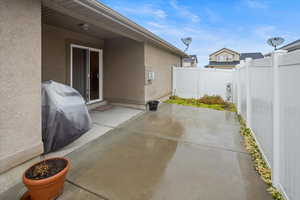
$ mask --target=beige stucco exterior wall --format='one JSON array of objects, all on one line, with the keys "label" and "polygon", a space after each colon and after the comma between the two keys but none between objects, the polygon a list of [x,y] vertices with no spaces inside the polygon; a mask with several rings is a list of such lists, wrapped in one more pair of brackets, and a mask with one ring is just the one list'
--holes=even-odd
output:
[{"label": "beige stucco exterior wall", "polygon": [[225,49],[221,51],[214,54],[210,56],[210,61],[218,61],[217,57],[220,56],[232,56],[233,58],[232,62],[233,61],[239,61],[240,59],[240,55],[231,51],[229,51]]},{"label": "beige stucco exterior wall", "polygon": [[27,160],[40,154],[43,149],[41,135],[41,37],[41,0],[28,0],[24,1],[16,0],[1,0],[0,5],[0,97],[0,173]]},{"label": "beige stucco exterior wall", "polygon": [[144,76],[145,72],[144,61],[144,44],[127,38],[115,38],[113,39],[105,40],[105,45],[103,53],[104,57],[104,63],[103,67],[104,73],[104,99],[106,99],[113,102],[117,102],[133,104],[145,104],[144,81],[145,77]]},{"label": "beige stucco exterior wall", "polygon": [[[145,47],[145,70],[146,68],[145,75],[145,95],[146,101],[160,98],[171,94],[172,88],[172,66],[176,65],[180,67],[181,61],[181,57],[172,53],[168,51],[151,45],[146,43],[144,47]],[[155,81],[148,81],[147,76],[147,72],[155,72]]]},{"label": "beige stucco exterior wall", "polygon": [[104,45],[104,41],[98,38],[93,37],[83,34],[71,31],[61,28],[49,25],[43,24],[42,45],[42,81],[49,80],[53,80],[61,83],[68,84],[70,83],[70,46],[72,43],[74,44],[91,47],[95,48],[102,49]]}]

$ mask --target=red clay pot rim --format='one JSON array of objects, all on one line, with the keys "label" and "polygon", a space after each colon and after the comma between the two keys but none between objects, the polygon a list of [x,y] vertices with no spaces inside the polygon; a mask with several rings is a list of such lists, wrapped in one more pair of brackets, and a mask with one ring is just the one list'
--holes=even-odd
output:
[{"label": "red clay pot rim", "polygon": [[[25,185],[30,185],[34,186],[48,184],[52,182],[54,182],[60,177],[65,174],[66,174],[69,169],[71,165],[70,160],[66,158],[60,157],[55,157],[47,159],[46,159],[36,163],[29,167],[23,174],[23,181]],[[66,166],[63,170],[56,174],[50,177],[44,179],[36,180],[30,179],[25,176],[26,172],[32,167],[35,165],[48,160],[52,160],[54,159],[58,159],[67,161],[67,165]]]}]

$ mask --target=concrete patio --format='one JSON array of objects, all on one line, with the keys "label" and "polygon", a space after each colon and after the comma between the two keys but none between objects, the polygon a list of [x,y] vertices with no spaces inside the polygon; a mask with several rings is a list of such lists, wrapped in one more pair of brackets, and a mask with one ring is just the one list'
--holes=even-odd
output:
[{"label": "concrete patio", "polygon": [[114,128],[118,127],[120,125],[130,119],[137,116],[142,113],[142,110],[118,106],[113,106],[112,108],[104,111],[91,110],[90,113],[93,122],[92,129],[79,138],[77,140],[58,151],[49,154],[45,157],[64,156],[73,151],[90,142],[107,133]]},{"label": "concrete patio", "polygon": [[[17,199],[14,191],[13,195],[15,196],[8,198],[2,198],[2,196],[7,195],[10,188],[14,189],[14,185],[20,185],[21,177],[24,171],[30,166],[42,159],[53,157],[61,156],[65,156],[75,150],[100,137],[107,133],[114,128],[125,122],[130,119],[138,116],[144,112],[138,109],[129,108],[121,106],[113,106],[112,108],[107,110],[101,111],[92,110],[90,112],[93,123],[92,129],[83,135],[74,142],[55,152],[48,154],[44,156],[39,156],[20,165],[15,168],[4,174],[0,174],[0,199]],[[16,190],[19,191],[19,189]]]},{"label": "concrete patio", "polygon": [[[271,200],[270,195],[266,191],[266,186],[254,170],[250,158],[243,148],[239,131],[239,125],[234,113],[174,105],[162,104],[158,112],[148,112],[128,121],[109,131],[104,135],[67,155],[73,165],[68,175],[64,194],[59,200],[71,199],[108,200],[206,200]],[[17,199],[17,192],[20,196],[25,189],[21,184],[2,195],[0,199]],[[94,115],[94,117],[102,117]]]}]

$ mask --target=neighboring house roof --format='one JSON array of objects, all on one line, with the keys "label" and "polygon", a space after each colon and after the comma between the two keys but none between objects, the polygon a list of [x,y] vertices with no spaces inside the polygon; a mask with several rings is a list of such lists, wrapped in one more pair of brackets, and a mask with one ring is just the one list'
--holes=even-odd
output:
[{"label": "neighboring house roof", "polygon": [[189,56],[187,54],[168,42],[151,32],[143,27],[139,25],[117,12],[96,0],[87,0],[73,1],[67,0],[63,1],[59,0],[43,0],[43,5],[53,9],[75,14],[79,14],[84,16],[88,16],[89,21],[86,22],[93,23],[97,22],[100,23],[104,23],[100,21],[99,22],[99,18],[103,18],[107,19],[111,23],[107,23],[106,26],[114,26],[119,25],[123,30],[124,34],[130,32],[138,35],[142,38],[144,42],[150,42],[161,47],[165,48],[174,53],[181,56],[185,57]]},{"label": "neighboring house roof", "polygon": [[198,60],[197,55],[190,55],[191,58],[197,63],[198,63]]},{"label": "neighboring house roof", "polygon": [[183,61],[186,62],[193,62],[194,60],[192,58],[188,57],[187,58],[183,58]]},{"label": "neighboring house roof", "polygon": [[[300,49],[300,39],[295,41],[294,41],[290,43],[279,48],[279,50],[287,50],[288,52]],[[267,57],[271,56],[272,53],[271,52],[266,54],[263,56]]]},{"label": "neighboring house roof", "polygon": [[210,61],[208,65],[206,66],[229,66],[236,65],[240,63],[240,61],[225,62]]},{"label": "neighboring house roof", "polygon": [[300,39],[295,41],[294,41],[288,44],[283,46],[284,47],[279,48],[279,49],[291,51],[295,50],[300,49]]},{"label": "neighboring house roof", "polygon": [[193,62],[198,63],[198,60],[196,55],[190,55],[189,57],[183,58],[184,63],[185,62],[189,62],[192,63]]},{"label": "neighboring house roof", "polygon": [[233,50],[227,48],[223,48],[211,54],[210,55],[210,56],[218,53],[224,50],[226,50],[236,54],[240,54],[239,53]]},{"label": "neighboring house roof", "polygon": [[240,60],[245,60],[247,58],[257,59],[264,58],[263,54],[259,52],[254,52],[256,53],[241,53],[240,56]]},{"label": "neighboring house roof", "polygon": [[[208,65],[204,66],[206,67],[219,66],[232,66],[236,65],[240,63],[240,61],[221,62],[217,61],[210,61]],[[264,58],[263,54],[259,52],[254,52],[256,53],[241,53],[240,56],[240,60],[245,60],[246,58],[250,58],[255,59]]]}]

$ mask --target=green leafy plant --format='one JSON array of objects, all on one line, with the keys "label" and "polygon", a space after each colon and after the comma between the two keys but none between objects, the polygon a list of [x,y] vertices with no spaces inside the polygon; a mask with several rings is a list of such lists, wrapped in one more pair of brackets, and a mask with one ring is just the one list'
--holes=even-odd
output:
[{"label": "green leafy plant", "polygon": [[246,124],[244,120],[241,115],[238,115],[238,119],[240,123],[240,132],[243,137],[244,141],[244,145],[246,149],[249,153],[254,164],[255,169],[259,174],[264,182],[269,186],[270,186],[267,190],[272,196],[274,200],[284,200],[283,196],[276,188],[272,186],[272,172],[271,170],[264,159],[260,150],[250,129],[246,127]]},{"label": "green leafy plant", "polygon": [[237,112],[236,107],[233,103],[225,102],[223,106],[224,110],[227,110],[233,112]]},{"label": "green leafy plant", "polygon": [[284,200],[283,196],[276,188],[272,186],[273,187],[268,188],[267,190],[272,196],[274,200]]}]

